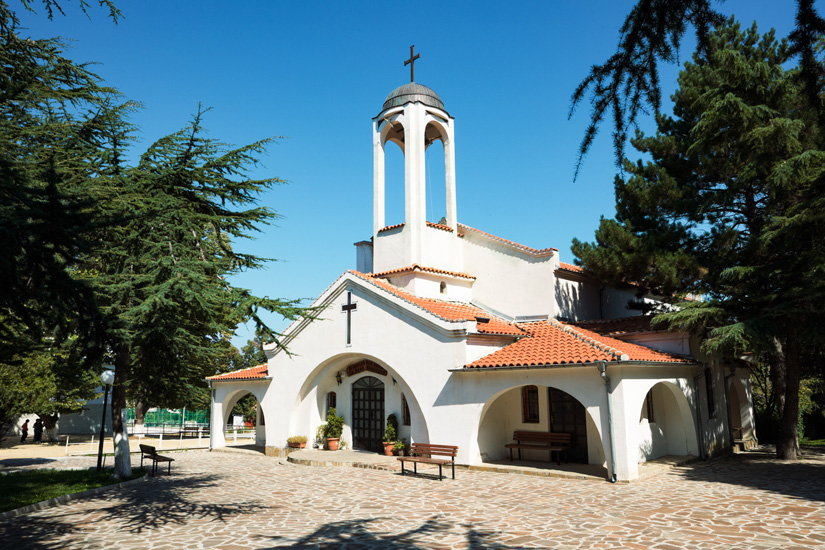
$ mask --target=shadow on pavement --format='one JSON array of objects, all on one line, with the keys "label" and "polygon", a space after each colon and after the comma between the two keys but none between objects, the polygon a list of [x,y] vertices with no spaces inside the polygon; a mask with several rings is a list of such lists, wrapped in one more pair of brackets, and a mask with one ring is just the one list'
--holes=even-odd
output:
[{"label": "shadow on pavement", "polygon": [[373,522],[381,522],[381,519],[364,519],[338,522],[327,524],[308,535],[297,540],[276,536],[268,539],[276,544],[270,548],[290,548],[296,550],[376,548],[395,550],[431,549],[440,534],[454,533],[457,527],[466,530],[467,547],[471,550],[517,550],[523,547],[511,546],[495,541],[500,538],[500,533],[481,531],[471,525],[457,526],[452,522],[433,517],[416,528],[394,535],[371,527]]},{"label": "shadow on pavement", "polygon": [[756,451],[750,451],[733,455],[724,459],[708,463],[698,463],[683,468],[677,473],[687,480],[732,484],[764,490],[796,498],[817,502],[825,502],[825,449],[815,448],[803,448],[800,460],[795,462],[776,460],[773,448],[763,447]]},{"label": "shadow on pavement", "polygon": [[189,475],[177,477],[173,474],[170,478],[160,477],[119,490],[113,490],[89,499],[109,501],[109,505],[86,512],[84,507],[69,505],[63,507],[65,513],[58,517],[39,518],[35,521],[29,520],[26,515],[15,517],[0,523],[0,548],[53,549],[65,543],[56,544],[52,542],[59,535],[70,534],[81,546],[84,535],[94,533],[97,522],[117,517],[123,524],[123,531],[134,534],[161,529],[168,526],[177,526],[196,523],[200,520],[205,523],[222,522],[233,516],[253,513],[260,508],[260,503],[253,500],[231,503],[200,502],[194,499],[190,500],[189,495],[200,489],[216,486],[227,481],[219,476],[207,475]]},{"label": "shadow on pavement", "polygon": [[58,462],[56,458],[14,458],[10,459],[6,459],[0,460],[0,467],[5,468],[23,467],[25,466],[46,464]]}]

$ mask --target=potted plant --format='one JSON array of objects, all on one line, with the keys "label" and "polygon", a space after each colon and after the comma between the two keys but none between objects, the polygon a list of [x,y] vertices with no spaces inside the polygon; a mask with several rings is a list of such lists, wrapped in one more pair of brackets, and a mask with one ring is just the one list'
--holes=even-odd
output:
[{"label": "potted plant", "polygon": [[384,440],[383,442],[385,455],[392,456],[394,447],[395,446],[398,429],[398,424],[396,416],[394,414],[390,414],[387,419],[387,424],[386,424]]},{"label": "potted plant", "polygon": [[395,456],[406,456],[407,450],[409,446],[408,445],[405,438],[395,442],[393,449]]},{"label": "potted plant", "polygon": [[338,450],[339,446],[339,441],[343,431],[343,425],[344,421],[343,417],[337,415],[334,407],[330,407],[328,411],[324,434],[326,439],[326,448],[329,450]]},{"label": "potted plant", "polygon": [[305,448],[308,438],[302,435],[298,435],[296,436],[292,436],[287,439],[288,447],[293,448]]},{"label": "potted plant", "polygon": [[324,434],[326,429],[326,424],[320,424],[316,431],[316,435],[315,440],[313,444],[313,448],[320,449],[324,447],[325,442],[325,438]]}]

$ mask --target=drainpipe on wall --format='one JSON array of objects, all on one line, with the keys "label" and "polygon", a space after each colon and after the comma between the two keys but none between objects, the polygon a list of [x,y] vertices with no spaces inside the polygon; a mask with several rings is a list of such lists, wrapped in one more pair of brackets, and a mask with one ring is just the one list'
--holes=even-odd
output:
[{"label": "drainpipe on wall", "polygon": [[699,445],[700,458],[703,460],[707,460],[707,453],[705,452],[704,437],[701,420],[700,399],[699,381],[704,375],[704,368],[700,368],[700,373],[693,378],[695,397],[695,406],[697,422],[697,438]]},{"label": "drainpipe on wall", "polygon": [[212,410],[214,405],[215,397],[215,389],[211,385],[211,381],[209,381],[208,385],[210,393],[210,401],[208,421],[209,429],[209,449],[210,453],[213,450],[212,445],[212,433],[213,435],[212,426]]},{"label": "drainpipe on wall", "polygon": [[602,361],[598,366],[601,376],[605,383],[608,419],[608,433],[610,441],[611,467],[611,475],[609,479],[610,483],[615,483],[617,480],[616,467],[616,455],[614,439],[613,413],[612,408],[612,392],[610,380],[606,373],[606,364]]},{"label": "drainpipe on wall", "polygon": [[734,449],[735,443],[735,439],[733,431],[732,412],[732,405],[730,401],[731,381],[735,374],[735,366],[729,365],[730,374],[725,376],[723,382],[727,416],[728,438],[731,449]]}]

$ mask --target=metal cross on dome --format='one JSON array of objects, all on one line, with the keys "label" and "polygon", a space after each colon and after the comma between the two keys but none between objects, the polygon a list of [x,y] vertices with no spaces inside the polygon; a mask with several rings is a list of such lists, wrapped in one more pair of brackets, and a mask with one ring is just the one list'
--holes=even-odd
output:
[{"label": "metal cross on dome", "polygon": [[411,67],[411,82],[414,82],[414,61],[420,58],[420,54],[414,54],[414,45],[410,45],[410,58],[404,62],[404,66],[409,64]]},{"label": "metal cross on dome", "polygon": [[346,342],[347,346],[351,344],[351,316],[353,311],[357,309],[357,304],[352,302],[352,292],[348,291],[347,294],[347,304],[342,305],[342,312],[345,312],[347,315],[347,321]]}]

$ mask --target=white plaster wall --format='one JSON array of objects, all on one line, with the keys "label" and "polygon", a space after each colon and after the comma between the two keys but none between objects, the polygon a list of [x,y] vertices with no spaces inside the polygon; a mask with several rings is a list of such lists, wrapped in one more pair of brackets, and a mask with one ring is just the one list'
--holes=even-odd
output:
[{"label": "white plaster wall", "polygon": [[[412,245],[411,236],[411,231],[407,225],[378,233],[374,239],[373,272],[378,273],[402,267],[410,266],[414,263],[411,249]],[[427,266],[430,267],[439,267],[437,266]]]},{"label": "white plaster wall", "polygon": [[555,282],[555,293],[557,313],[559,317],[568,319],[572,321],[590,320],[600,318],[600,285],[593,282],[574,279],[556,275]]},{"label": "white plaster wall", "polygon": [[644,346],[653,349],[685,356],[690,356],[690,345],[689,336],[684,333],[648,333],[644,334],[632,334],[625,337],[620,335],[619,339]]},{"label": "white plaster wall", "polygon": [[[602,314],[605,319],[616,318],[620,318],[641,315],[641,310],[628,309],[628,302],[636,299],[634,292],[625,290],[619,290],[611,288],[606,288],[602,295]],[[652,300],[645,298],[644,302],[652,303]]]},{"label": "white plaster wall", "polygon": [[556,313],[554,287],[554,258],[550,256],[538,258],[532,258],[509,247],[483,238],[468,231],[461,241],[463,245],[464,267],[462,271],[477,277],[473,287],[473,299],[508,316],[537,315],[548,315],[553,318]]}]

